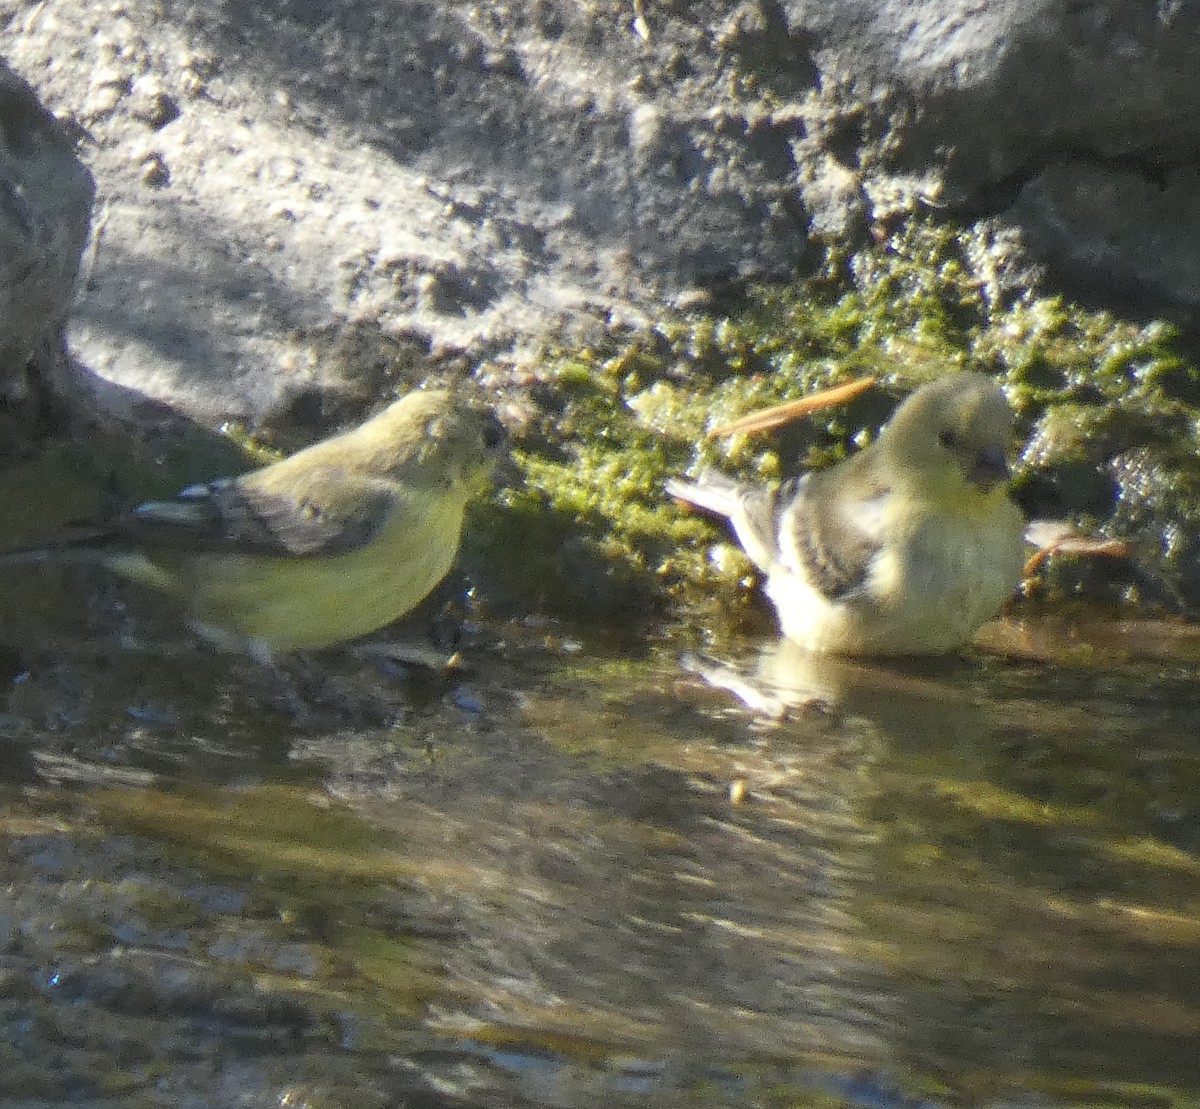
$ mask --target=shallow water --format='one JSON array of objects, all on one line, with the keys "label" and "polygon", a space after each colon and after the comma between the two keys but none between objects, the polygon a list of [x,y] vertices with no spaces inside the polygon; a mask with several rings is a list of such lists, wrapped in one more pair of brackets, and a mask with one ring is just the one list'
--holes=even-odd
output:
[{"label": "shallow water", "polygon": [[302,727],[279,710],[272,678],[245,662],[185,649],[176,656],[46,654],[12,677],[0,734],[4,957],[0,969],[0,1090],[5,1104],[439,1106],[1054,1104],[1190,1102],[1200,1091],[1200,759],[1194,706],[1200,635],[1184,625],[1028,621],[987,628],[982,647],[960,658],[885,666],[812,660],[771,642],[691,654],[685,632],[633,650],[567,638],[555,627],[484,626],[457,675],[384,677],[371,665],[334,655],[300,676],[315,713]]}]

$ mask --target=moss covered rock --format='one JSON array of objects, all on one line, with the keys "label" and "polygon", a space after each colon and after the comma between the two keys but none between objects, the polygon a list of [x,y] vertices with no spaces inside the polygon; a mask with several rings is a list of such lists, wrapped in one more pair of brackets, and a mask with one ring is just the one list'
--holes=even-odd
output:
[{"label": "moss covered rock", "polygon": [[[764,481],[834,461],[871,439],[901,397],[931,377],[969,367],[996,375],[1019,415],[1014,494],[1031,517],[1065,518],[1102,534],[1133,539],[1139,556],[1131,563],[1056,557],[1027,592],[1043,598],[1067,595],[1180,609],[1200,602],[1200,474],[1196,445],[1200,414],[1200,376],[1179,335],[1165,322],[1134,322],[1031,291],[1013,270],[1019,256],[1001,236],[914,220],[856,254],[829,251],[820,270],[797,285],[748,287],[719,306],[663,315],[651,328],[613,332],[605,344],[584,350],[545,350],[534,366],[533,415],[518,438],[517,458],[526,482],[499,494],[506,519],[474,540],[478,563],[500,597],[524,596],[557,611],[606,615],[659,612],[670,598],[720,598],[727,611],[747,605],[753,580],[749,566],[719,525],[690,514],[661,492],[666,477],[711,466]],[[707,429],[758,408],[868,373],[879,376],[878,389],[768,435],[709,440]]]}]

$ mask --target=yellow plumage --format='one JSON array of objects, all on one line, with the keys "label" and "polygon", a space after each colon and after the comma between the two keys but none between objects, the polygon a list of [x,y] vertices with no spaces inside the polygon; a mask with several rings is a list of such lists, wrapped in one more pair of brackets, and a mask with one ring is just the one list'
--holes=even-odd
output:
[{"label": "yellow plumage", "polygon": [[961,646],[1012,595],[1020,581],[1025,554],[1023,517],[1004,487],[1013,416],[1002,393],[992,379],[973,373],[956,373],[921,387],[902,404],[874,443],[846,461],[775,489],[744,486],[710,473],[695,483],[670,482],[667,490],[683,500],[728,518],[745,550],[761,570],[785,636],[814,652],[856,655],[936,654]]},{"label": "yellow plumage", "polygon": [[184,489],[174,500],[145,504],[105,526],[76,531],[15,558],[78,551],[96,554],[117,573],[182,599],[193,627],[215,642],[261,655],[303,648],[321,648],[371,632],[410,612],[449,571],[457,552],[466,504],[487,478],[503,437],[494,416],[460,404],[446,391],[413,392],[358,427],[249,474]]}]

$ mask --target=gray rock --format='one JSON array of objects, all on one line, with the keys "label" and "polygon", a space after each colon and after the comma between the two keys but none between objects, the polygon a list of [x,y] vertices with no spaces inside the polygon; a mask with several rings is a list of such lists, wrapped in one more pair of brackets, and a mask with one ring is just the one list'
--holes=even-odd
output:
[{"label": "gray rock", "polygon": [[923,204],[974,219],[984,214],[1021,233],[1036,260],[1049,264],[1053,273],[1105,300],[1161,310],[1165,301],[1190,311],[1200,304],[1200,209],[1196,204],[1194,152],[1200,132],[1200,5],[1182,0],[1137,5],[1118,0],[990,0],[787,0],[775,9],[793,41],[805,43],[819,77],[816,90],[801,104],[800,193],[818,228],[851,235],[862,220],[883,219]]},{"label": "gray rock", "polygon": [[74,285],[81,255],[87,239],[93,188],[91,176],[76,156],[66,131],[41,105],[32,88],[0,62],[0,399],[11,410],[14,406],[36,416],[42,403],[40,383],[54,373],[55,367],[63,363],[62,334],[74,296]]},{"label": "gray rock", "polygon": [[648,11],[649,39],[638,32],[629,2],[332,4],[283,0],[248,6],[133,1],[117,9],[83,0],[66,0],[0,30],[0,42],[58,111],[76,116],[96,138],[91,160],[100,187],[100,235],[92,281],[72,323],[71,340],[80,358],[105,377],[209,419],[270,416],[307,391],[364,391],[363,369],[331,354],[339,329],[374,330],[381,346],[415,336],[434,359],[457,353],[514,359],[545,331],[585,335],[618,320],[649,321],[663,298],[730,275],[788,273],[806,248],[805,224],[795,206],[787,125],[751,111],[756,98],[733,91],[703,19],[722,5],[683,15]]},{"label": "gray rock", "polygon": [[[1117,283],[1189,305],[1200,299],[1187,179],[1200,113],[1200,5],[1177,0],[1135,5],[1125,0],[750,0],[732,6],[724,0],[521,0],[335,4],[309,0],[221,6],[192,0],[59,0],[0,27],[0,46],[56,112],[76,117],[96,139],[89,151],[102,199],[96,268],[70,330],[77,356],[107,379],[209,419],[277,414],[310,392],[368,394],[387,385],[377,372],[393,343],[444,356],[522,363],[546,331],[578,339],[615,322],[648,323],[668,304],[694,303],[713,281],[795,273],[813,237],[858,239],[874,224],[925,205],[993,222],[1051,262],[1103,253]],[[347,360],[338,351],[361,350],[373,335],[379,356]],[[1165,226],[1178,240],[1163,254],[1156,237]],[[1140,227],[1128,215],[1130,204],[1153,213]],[[427,373],[428,361],[385,376]]]},{"label": "gray rock", "polygon": [[1171,300],[1194,311],[1200,308],[1200,176],[1194,168],[1175,168],[1156,181],[1135,170],[1081,161],[1071,161],[1049,166],[1026,183],[1004,217],[1026,229],[1027,242],[1039,255],[1050,259],[1077,284],[1085,284],[1109,298],[1119,294],[1128,300]]},{"label": "gray rock", "polygon": [[792,37],[807,44],[820,78],[818,89],[805,107],[804,126],[817,148],[858,168],[876,204],[917,193],[940,203],[984,204],[996,189],[1031,176],[1066,153],[1103,163],[1122,158],[1160,169],[1163,162],[1180,161],[1194,143],[1200,106],[1200,6],[1181,0],[1134,4],[1118,0],[992,0],[983,4],[964,0],[784,0],[778,5]]}]

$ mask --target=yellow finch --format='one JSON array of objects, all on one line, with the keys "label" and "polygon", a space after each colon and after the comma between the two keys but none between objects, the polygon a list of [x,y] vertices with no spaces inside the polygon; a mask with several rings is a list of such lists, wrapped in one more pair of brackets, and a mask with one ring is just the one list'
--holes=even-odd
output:
[{"label": "yellow finch", "polygon": [[852,655],[940,654],[964,643],[1013,594],[1021,579],[1025,556],[1023,516],[1006,492],[1007,456],[1014,416],[999,386],[986,376],[960,371],[924,385],[902,403],[875,442],[847,460],[773,488],[750,487],[710,473],[694,483],[670,481],[668,493],[729,520],[743,548],[765,576],[765,586],[786,636],[811,651]]},{"label": "yellow finch", "polygon": [[494,416],[461,404],[446,391],[411,392],[356,428],[318,443],[276,463],[238,477],[189,486],[169,501],[144,503],[112,522],[93,528],[74,528],[38,547],[4,555],[5,562],[74,553],[98,557],[115,572],[183,600],[192,628],[216,643],[268,659],[272,652],[324,647],[374,631],[409,612],[443,579],[457,554],[466,502],[483,484],[505,436]]}]

